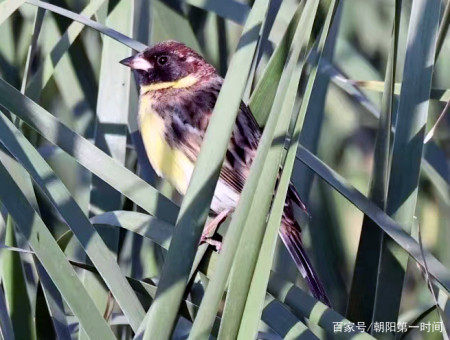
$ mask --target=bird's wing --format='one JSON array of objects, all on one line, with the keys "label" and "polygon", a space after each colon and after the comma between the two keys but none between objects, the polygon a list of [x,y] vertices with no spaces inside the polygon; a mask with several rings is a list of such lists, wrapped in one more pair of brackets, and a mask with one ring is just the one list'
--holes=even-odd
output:
[{"label": "bird's wing", "polygon": [[[261,130],[249,108],[241,101],[240,109],[227,153],[227,155],[221,175],[222,179],[240,193],[241,192],[249,171],[252,162],[255,156],[261,135]],[[306,206],[302,201],[295,188],[291,183],[288,188],[287,199],[293,202],[306,212]]]},{"label": "bird's wing", "polygon": [[[220,179],[228,186],[238,193],[242,191],[243,187],[248,175],[252,162],[255,157],[261,134],[261,130],[249,108],[242,102],[241,102],[235,125],[232,134],[222,169],[220,175]],[[211,113],[202,111],[197,107],[195,111],[198,113],[197,118],[189,120],[181,120],[182,114],[177,115],[172,107],[171,123],[167,128],[171,130],[168,135],[172,137],[180,150],[194,163],[196,162],[208,123]],[[288,198],[305,210],[304,205],[294,187],[290,185],[288,193]],[[205,121],[199,121],[201,117]]]},{"label": "bird's wing", "polygon": [[255,119],[247,106],[242,101],[229,144],[222,170],[220,176],[223,181],[239,193],[241,192],[248,175],[251,164],[256,154],[256,152],[261,135],[261,131]]}]

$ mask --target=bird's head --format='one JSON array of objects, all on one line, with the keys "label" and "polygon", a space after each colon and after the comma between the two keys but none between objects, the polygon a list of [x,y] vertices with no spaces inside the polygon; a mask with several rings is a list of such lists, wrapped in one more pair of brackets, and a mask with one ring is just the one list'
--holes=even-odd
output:
[{"label": "bird's head", "polygon": [[127,66],[136,71],[141,91],[152,91],[169,88],[180,88],[192,86],[201,79],[215,74],[215,69],[204,60],[200,55],[190,48],[183,44],[176,41],[165,41],[147,49],[133,56],[120,61],[123,65]]}]

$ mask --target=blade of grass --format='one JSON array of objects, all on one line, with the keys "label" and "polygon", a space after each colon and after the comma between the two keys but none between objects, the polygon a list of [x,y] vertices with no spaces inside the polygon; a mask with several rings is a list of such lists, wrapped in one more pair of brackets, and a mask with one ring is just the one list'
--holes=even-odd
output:
[{"label": "blade of grass", "polygon": [[2,286],[0,286],[0,336],[2,336],[3,340],[14,340],[15,338],[11,320],[8,314],[8,310],[5,297]]},{"label": "blade of grass", "polygon": [[438,314],[437,313],[436,308],[437,307],[433,306],[432,307],[427,309],[424,311],[413,320],[409,322],[408,323],[409,327],[407,331],[401,335],[398,339],[414,339],[414,337],[409,338],[409,336],[414,335],[412,334],[417,333],[417,328],[421,329],[420,328],[421,323],[426,325],[427,321],[431,321],[436,322]]},{"label": "blade of grass", "polygon": [[[37,339],[57,339],[57,337],[52,323],[52,319],[49,313],[46,300],[43,293],[42,286],[38,281],[35,286],[36,288],[36,298],[34,317],[36,321],[36,329]],[[69,339],[70,337],[70,333],[68,333]]]},{"label": "blade of grass", "polygon": [[258,0],[254,4],[246,23],[239,43],[230,65],[211,118],[188,190],[184,198],[177,221],[173,238],[163,269],[155,300],[148,313],[149,314],[144,339],[169,339],[192,265],[204,225],[207,217],[217,181],[237,114],[254,54],[268,4],[268,0]]},{"label": "blade of grass", "polygon": [[[16,44],[16,40],[14,32],[14,20],[8,20],[1,25],[2,31],[2,47],[0,55],[0,69],[2,72],[2,77],[13,84],[17,87],[19,86],[21,80],[17,64],[18,61],[16,57],[16,48],[14,48]],[[13,14],[12,19],[17,17],[19,15]]]},{"label": "blade of grass", "polygon": [[[448,340],[448,322],[445,316],[443,309],[441,308],[437,297],[439,293],[436,294],[432,282],[431,282],[427,264],[426,259],[423,255],[423,247],[420,223],[416,222],[414,227],[417,229],[417,237],[419,245],[421,249],[423,260],[424,266],[425,267],[421,268],[424,274],[426,284],[431,294],[435,304],[438,315],[443,327],[442,331],[442,335],[444,340]],[[412,232],[415,233],[415,231]]]},{"label": "blade of grass", "polygon": [[160,42],[165,40],[174,39],[181,41],[188,46],[200,52],[201,50],[191,26],[179,7],[172,2],[172,7],[159,0],[154,0],[152,3],[153,16],[152,14],[152,30],[151,28],[152,43]]},{"label": "blade of grass", "polygon": [[324,23],[322,32],[317,49],[318,51],[318,58],[312,68],[303,98],[300,110],[288,150],[276,193],[272,206],[263,241],[254,273],[252,279],[241,322],[238,339],[250,339],[255,337],[257,333],[262,308],[272,265],[278,232],[284,207],[291,176],[294,166],[296,151],[298,147],[300,133],[312,93],[312,89],[316,79],[317,71],[317,66],[320,60],[334,15],[336,10],[339,5],[339,0],[333,0],[329,6],[327,17]]},{"label": "blade of grass", "polygon": [[[388,60],[385,79],[385,88],[383,93],[380,116],[375,145],[371,184],[368,198],[385,211],[388,191],[391,151],[391,123],[393,114],[394,98],[393,94],[395,81],[401,4],[402,0],[396,0],[390,50]],[[381,248],[381,238],[383,233],[370,218],[364,216],[354,271],[353,278],[347,310],[347,315],[349,319],[370,324],[372,320],[377,280],[379,260],[379,255]]]},{"label": "blade of grass", "polygon": [[301,16],[305,4],[304,2],[300,2],[297,7],[296,11],[285,32],[282,39],[273,53],[263,74],[251,96],[249,106],[257,121],[260,126],[264,126],[270,113],[271,108],[276,94],[277,89],[283,70],[294,35],[297,26]]},{"label": "blade of grass", "polygon": [[[3,277],[3,286],[5,290],[5,295],[8,306],[15,337],[18,339],[36,339],[35,328],[29,297],[26,285],[26,279],[21,258],[19,253],[11,252],[4,252],[2,257]],[[13,221],[10,214],[7,219],[5,244],[9,246],[16,247],[17,243],[14,233]]]},{"label": "blade of grass", "polygon": [[[45,13],[45,10],[37,7],[36,11],[30,45],[28,49],[27,57],[20,90],[22,94],[25,93],[26,86],[31,75],[31,64],[36,56],[38,47],[38,40],[39,36],[42,26]],[[22,123],[18,118],[15,121],[16,126],[20,127]]]},{"label": "blade of grass", "polygon": [[35,17],[33,31],[25,65],[24,75],[22,81],[21,92],[24,93],[29,78],[31,74],[31,63],[34,59],[36,55],[37,51],[37,45],[38,39],[42,26],[45,13],[45,10],[41,9],[42,8],[37,8]]},{"label": "blade of grass", "polygon": [[[245,302],[249,292],[252,276],[254,272],[266,225],[266,220],[272,200],[274,188],[278,177],[280,162],[284,148],[284,143],[294,107],[301,75],[306,58],[307,47],[309,42],[314,21],[316,17],[319,1],[308,1],[305,6],[295,32],[285,68],[283,72],[268,122],[261,139],[253,166],[263,163],[258,183],[254,195],[259,200],[253,200],[239,242],[230,276],[230,281],[219,335],[219,339],[235,339],[238,334],[245,306]],[[254,175],[251,169],[250,176]],[[281,205],[284,207],[284,200]]]},{"label": "blade of grass", "polygon": [[[142,213],[126,211],[113,211],[91,218],[92,223],[97,226],[101,225],[104,226],[119,227],[125,229],[150,240],[167,251],[169,248],[174,228],[174,226],[158,219]],[[207,249],[207,245],[200,246],[195,258],[191,271],[189,275],[189,280],[194,275]]]},{"label": "blade of grass", "polygon": [[431,128],[427,134],[424,139],[424,143],[426,143],[430,141],[433,137],[436,130],[438,126],[445,116],[450,110],[450,100],[445,106],[443,110],[436,121],[432,128]]},{"label": "blade of grass", "polygon": [[450,192],[449,188],[450,180],[450,170],[447,165],[445,161],[445,156],[444,151],[439,148],[434,144],[431,141],[424,145],[425,149],[424,152],[426,161],[422,164],[424,173],[434,186],[438,194],[441,199],[446,204],[450,204]]},{"label": "blade of grass", "polygon": [[[279,275],[272,272],[270,276],[269,292],[273,295],[280,299],[295,311],[297,310],[300,318],[306,317],[332,333],[333,331],[333,322],[345,321],[345,318],[316,300],[312,297],[290,283],[286,281]],[[91,222],[95,225],[105,225],[122,228],[138,234],[154,242],[163,248],[168,249],[173,231],[173,226],[143,213],[127,211],[115,211],[99,215],[91,218]],[[217,270],[217,262],[218,254],[212,252],[211,257],[207,268],[202,267],[203,272],[213,275]],[[95,268],[81,263],[71,262],[76,265],[88,267],[95,271]],[[320,312],[315,309],[316,304],[321,306]],[[289,288],[289,294],[285,293]],[[154,292],[152,291],[152,298]],[[373,337],[367,336],[371,339]]]},{"label": "blade of grass", "polygon": [[108,156],[85,139],[74,132],[41,107],[26,97],[25,97],[7,83],[0,79],[0,104],[9,110],[13,112],[21,119],[37,131],[48,140],[62,149],[77,160],[80,164],[102,179],[149,213],[169,222],[174,222],[178,209],[176,205],[168,199],[160,194],[152,187]]},{"label": "blade of grass", "polygon": [[[275,50],[287,34],[289,27],[289,38],[292,39],[298,20],[290,27],[293,18],[297,12],[299,4],[283,4],[283,2],[275,1],[271,1],[268,8],[267,15],[261,35],[261,37],[256,56],[251,71],[251,76],[248,83],[243,100],[248,103],[256,84],[255,81],[256,76],[263,76],[266,70],[267,65]],[[276,42],[276,46],[274,49],[274,41],[270,40],[272,32],[277,32],[281,35],[281,39],[274,39]],[[279,22],[281,17],[288,21],[279,27]],[[288,50],[292,42],[290,42],[286,48]],[[289,10],[285,9],[290,6]],[[301,17],[298,15],[297,20]],[[304,3],[302,3],[302,7],[304,7]]]},{"label": "blade of grass", "polygon": [[[318,324],[332,334],[334,325],[333,322],[350,322],[333,310],[328,308],[291,283],[287,282],[277,274],[271,273],[269,288],[269,292],[281,301],[287,304],[299,318],[305,317]],[[141,213],[125,211],[119,211],[115,212],[110,212],[91,218],[92,223],[120,227],[137,233],[149,239],[167,249],[173,227],[155,218]],[[86,264],[77,263],[72,261],[73,264],[89,270],[96,270],[92,267],[85,268]],[[343,334],[340,338],[351,338],[355,333]],[[216,260],[211,260],[209,267],[215,267]],[[205,270],[213,275],[216,268]],[[371,335],[364,334],[368,339],[372,339]],[[367,200],[361,195],[362,201]],[[216,259],[218,254],[213,254]],[[132,283],[133,289],[135,287]]]},{"label": "blade of grass", "polygon": [[[84,101],[87,108],[94,110],[96,105],[98,86],[97,84],[98,74],[93,63],[93,58],[89,58],[92,49],[96,48],[86,45],[86,33],[84,32],[79,39],[75,39],[71,45],[66,56],[72,67],[71,73],[72,72],[76,80],[76,84],[79,88],[80,93],[82,93],[83,99],[79,101]],[[54,33],[61,35],[66,33],[69,26],[73,24],[73,21],[61,16],[55,16],[49,12],[48,13],[56,22],[58,27]],[[71,6],[71,0],[52,0],[55,5],[61,4],[67,7]],[[63,71],[60,68],[60,72],[55,72],[57,74]]]},{"label": "blade of grass", "polygon": [[[355,82],[347,79],[333,67],[330,63],[325,61],[326,67],[333,70],[332,72],[328,71],[326,73],[330,73],[335,84],[344,84],[345,81],[345,86],[341,86],[341,88],[352,96],[356,97],[359,103],[362,105],[372,114],[378,119],[380,115],[379,111],[376,108],[364,95],[356,86],[362,84],[363,89],[367,85],[371,87],[373,85],[376,87],[370,89],[381,92],[385,82]],[[450,184],[450,177],[446,175],[442,176],[442,171],[438,170],[439,164],[446,164],[445,156],[441,156],[439,160],[435,157],[432,157],[431,153],[427,152],[428,148],[439,149],[433,141],[429,141],[422,162],[424,172],[428,177],[432,179],[432,183],[442,183],[446,182],[448,187]],[[443,90],[431,89],[430,99],[434,99],[439,98],[440,101],[446,102],[450,101],[450,90]],[[401,84],[397,83],[395,86],[395,94],[399,94],[401,90]],[[436,186],[437,191],[447,190],[447,188],[440,186]],[[439,153],[443,155],[443,151]],[[340,79],[339,82],[335,80]]]},{"label": "blade of grass", "polygon": [[315,336],[304,323],[296,318],[289,309],[278,301],[269,296],[266,302],[266,305],[263,311],[262,318],[272,329],[284,339],[294,340],[295,339],[301,340],[305,339],[319,339],[316,335]]},{"label": "blade of grass", "polygon": [[[30,80],[25,92],[30,99],[35,100],[39,98],[41,91],[45,86],[53,74],[54,71],[63,57],[68,58],[67,53],[68,49],[79,35],[85,26],[77,22],[73,22],[45,59],[42,65],[34,74]],[[98,10],[105,0],[95,0],[87,5],[85,9],[81,12],[80,16],[90,17]]]},{"label": "blade of grass", "polygon": [[[260,143],[257,154],[242,193],[239,204],[234,214],[223,244],[216,274],[212,278],[206,290],[199,312],[193,325],[189,339],[206,338],[210,331],[213,317],[216,313],[223,294],[228,277],[241,237],[243,229],[243,225],[246,220],[255,195],[257,185],[259,181],[260,175],[263,171],[264,163],[275,133],[277,116],[283,104],[283,98],[290,84],[289,81],[291,74],[295,69],[295,64],[300,53],[301,42],[297,47],[296,54],[290,57],[290,62],[289,71],[284,72],[283,83],[281,81],[277,91],[278,95],[276,105],[272,108],[270,121],[267,125]],[[290,90],[292,91],[294,86],[298,85],[298,80],[296,85],[294,79]],[[288,107],[285,107],[285,115],[290,114]],[[300,31],[296,31],[296,37],[301,38]],[[275,163],[278,171],[278,164],[275,153]],[[265,216],[261,211],[260,216]],[[298,23],[297,30],[301,26]],[[296,91],[295,86],[294,97]]]},{"label": "blade of grass", "polygon": [[[130,97],[131,76],[129,71],[116,61],[129,57],[131,51],[126,45],[119,45],[111,39],[105,39],[102,48],[100,76],[94,137],[96,146],[114,159],[123,166],[125,165],[127,137],[127,126]],[[120,209],[122,205],[122,195],[95,175],[92,180],[90,207],[91,212],[95,214]],[[123,0],[116,3],[109,13],[106,19],[107,26],[131,36],[133,27],[133,3]],[[109,300],[109,293],[97,276],[85,272],[84,283],[100,311],[105,311]],[[103,230],[98,228],[99,233],[116,260],[119,249],[119,229],[113,229]],[[79,339],[86,339],[81,330]]]},{"label": "blade of grass", "polygon": [[[92,223],[97,226],[101,225],[103,226],[120,227],[139,235],[150,240],[167,251],[169,248],[174,228],[174,226],[158,219],[142,213],[126,211],[113,211],[91,218]],[[207,245],[200,246],[195,258],[193,266],[189,275],[189,279],[191,279],[200,263],[207,248]]]},{"label": "blade of grass", "polygon": [[250,7],[246,4],[233,0],[229,0],[217,2],[218,1],[200,0],[184,0],[188,4],[197,7],[209,12],[213,12],[222,17],[226,19],[232,20],[238,24],[244,24],[247,18],[250,11]]},{"label": "blade of grass", "polygon": [[38,204],[35,195],[34,190],[31,179],[25,170],[10,154],[4,147],[1,143],[0,146],[0,159],[21,190],[25,195],[28,201],[36,211],[38,208]]},{"label": "blade of grass", "polygon": [[60,339],[69,339],[71,335],[70,334],[70,330],[68,326],[63,303],[62,298],[57,288],[41,263],[35,258],[35,264],[39,277],[39,278],[48,307],[48,311],[52,320],[55,332],[59,340]]},{"label": "blade of grass", "polygon": [[[274,295],[285,302],[274,301],[272,296],[267,296],[268,303],[264,308],[263,321],[270,325],[281,334],[290,334],[298,329],[298,323],[306,317],[323,327],[331,334],[335,334],[338,339],[375,339],[367,333],[361,333],[352,328],[348,332],[340,334],[336,334],[334,330],[335,323],[350,324],[352,323],[331,309],[319,302],[309,295],[291,283],[286,281],[277,274],[272,272],[270,288]],[[157,287],[144,281],[137,280],[131,277],[127,277],[131,285],[136,292],[145,295],[149,298],[154,298]],[[82,262],[71,261],[72,265],[95,273],[96,271],[94,267]],[[216,317],[212,334],[214,337],[217,333],[219,324],[221,319]],[[185,300],[186,307],[192,308],[197,311],[199,307],[189,301]],[[182,304],[180,311],[181,314],[188,318],[188,314],[185,314],[185,308]],[[276,319],[274,316],[274,310],[281,313]],[[291,309],[294,314],[286,312]],[[273,301],[273,305],[268,304]],[[274,304],[278,308],[273,308]],[[129,212],[123,212],[124,214]]]},{"label": "blade of grass", "polygon": [[[55,109],[55,115],[71,127],[78,133],[82,134],[85,138],[92,139],[93,131],[94,110],[97,94],[97,82],[94,78],[92,82],[93,74],[90,64],[85,55],[81,45],[82,41],[82,35],[70,46],[68,53],[64,53],[53,73],[49,84],[55,84],[63,102]],[[73,183],[68,186],[73,196],[85,213],[88,214],[89,202],[89,193],[92,177],[88,170],[79,167],[76,161],[64,154],[65,159],[60,161],[55,160],[48,163],[59,168],[63,163],[66,170],[59,174],[60,178],[67,183]],[[41,40],[42,49],[49,53],[54,46],[54,42],[60,40],[61,19],[68,20],[61,17],[55,17],[50,12],[46,18],[46,32],[45,39]],[[26,135],[34,135],[35,139],[39,139],[39,134],[29,128],[25,125]],[[44,92],[43,102],[45,102],[49,91],[47,88]],[[74,180],[75,178],[80,179],[79,181]]]},{"label": "blade of grass", "polygon": [[[344,258],[337,239],[336,220],[330,197],[330,191],[325,190],[325,185],[319,185],[319,198],[322,203],[317,214],[313,213],[313,219],[304,219],[301,223],[302,230],[309,231],[311,242],[309,249],[315,262],[317,272],[335,308],[340,308],[347,290],[344,284],[340,268],[346,267]],[[327,59],[333,60],[338,39],[343,24],[342,15],[345,4],[340,2],[328,35],[321,58],[318,64],[318,73],[313,87],[311,96],[315,100],[310,100],[298,142],[316,155],[318,151],[319,142],[328,136],[322,134],[322,127],[326,121],[326,104],[329,92],[330,79],[328,75],[319,71]],[[297,162],[291,180],[306,206],[310,205],[310,194],[316,175],[304,164]],[[286,264],[286,260],[290,255],[278,247],[278,267],[288,267],[284,272],[288,272],[289,268]],[[315,48],[309,54],[314,61]],[[290,268],[296,270],[295,264],[290,261]]]},{"label": "blade of grass", "polygon": [[[142,280],[138,280],[131,277],[127,277],[128,280],[133,289],[142,296],[144,300],[147,304],[151,304],[151,303],[155,296],[157,288],[157,286],[149,283]],[[181,316],[182,316],[189,320],[190,318],[189,310],[194,310],[194,311],[198,309],[198,305],[197,305],[186,299],[183,301],[179,311]],[[77,267],[91,272],[92,273],[97,273],[96,268],[87,264],[73,261],[71,261],[71,264]],[[216,327],[218,330],[218,325],[220,321],[220,318],[216,318]],[[113,322],[110,323],[113,324]]]},{"label": "blade of grass", "polygon": [[[139,176],[149,183],[154,186],[157,181],[157,175],[150,165],[139,129],[138,117],[137,115],[139,103],[137,85],[135,81],[131,83],[130,104],[128,116],[128,123],[129,133],[135,149],[137,156],[138,165],[137,165]],[[141,41],[150,43],[151,39],[150,38],[151,35],[149,21],[151,18],[152,7],[150,2],[137,2],[135,5],[135,19],[134,17],[135,31],[134,36]]]},{"label": "blade of grass", "polygon": [[[385,85],[383,81],[357,81],[340,77],[335,76],[331,79],[337,84],[344,83],[354,86],[356,86],[361,89],[378,92],[383,92]],[[430,94],[430,99],[437,100],[441,102],[448,102],[450,99],[450,90],[446,89],[442,89],[432,88]],[[394,92],[397,95],[399,95],[401,91],[402,83],[395,83]]]},{"label": "blade of grass", "polygon": [[[306,310],[311,319],[322,324],[327,329],[333,329],[333,322],[345,320],[346,319],[330,309],[328,309],[324,306],[323,309],[327,309],[323,315],[314,309],[310,310],[309,308],[319,302],[296,287],[291,287],[293,285],[287,282],[277,275],[272,272],[271,281],[274,274],[277,280],[270,284],[274,287],[286,286],[290,287],[289,293],[289,297],[285,301],[290,303],[294,310],[300,309],[298,320],[293,314],[287,312],[288,305],[275,301],[277,308],[267,305],[264,309],[264,313],[263,320],[270,324],[282,334],[295,334],[294,331],[298,330],[300,319],[305,318],[304,311]],[[145,214],[126,211],[118,211],[116,212],[110,212],[91,218],[100,224],[105,223],[109,225],[123,228],[137,232],[155,242],[160,242],[163,240],[159,236],[153,237],[143,235],[142,229],[154,234],[152,228],[160,228],[159,221]],[[156,292],[156,286],[140,280],[128,276],[127,279],[135,291],[143,296],[150,303]],[[184,300],[180,310],[181,315],[189,318],[188,309],[198,310],[198,306],[187,300]],[[86,263],[75,260],[69,260],[71,264],[79,268],[98,274],[97,270],[93,266]],[[8,251],[28,253],[34,254],[34,252],[18,248],[4,247]],[[286,319],[283,323],[281,320],[276,320],[272,317],[274,310],[279,310],[281,318]],[[220,318],[216,317],[212,334],[217,335]],[[281,289],[274,289],[276,294],[283,293],[285,288]],[[344,334],[341,338],[346,339],[350,337]],[[292,294],[296,297],[293,299],[289,298]],[[268,296],[269,301],[273,301],[272,297]],[[213,253],[213,257],[217,257],[217,254]],[[366,339],[373,339],[369,335]],[[356,333],[351,331],[350,336]],[[169,226],[172,231],[174,226]],[[162,226],[164,229],[168,226]]]},{"label": "blade of grass", "polygon": [[[139,280],[132,277],[126,277],[132,288],[144,298],[146,304],[150,305],[156,293],[156,285],[149,283],[144,280]],[[69,260],[70,264],[76,267],[90,272],[100,276],[98,272],[95,267],[91,265],[84,262],[80,262],[76,260]],[[188,309],[198,309],[198,305],[195,304],[188,300],[183,300],[183,304],[180,310],[180,314],[190,320]],[[0,244],[0,248],[12,252],[26,254],[30,254],[34,255],[36,253],[30,250],[26,250],[21,248],[11,247]],[[123,323],[129,325],[128,321],[125,319]],[[67,338],[60,338],[63,339],[69,339]],[[217,320],[220,321],[219,317]]]},{"label": "blade of grass", "polygon": [[424,249],[423,257],[419,244],[407,233],[403,230],[402,225],[395,221],[372,202],[359,191],[353,187],[343,178],[337,173],[330,168],[314,155],[302,146],[300,144],[297,154],[297,158],[307,166],[360,210],[370,217],[377,225],[417,262],[423,266],[423,258],[425,256],[430,273],[436,281],[440,283],[448,295],[450,295],[450,271],[429,252]]},{"label": "blade of grass", "polygon": [[321,302],[317,300],[293,284],[284,280],[278,273],[271,272],[268,288],[268,293],[279,301],[288,306],[295,316],[301,319],[306,318],[310,321],[318,325],[328,332],[332,336],[341,339],[374,339],[371,335],[359,331],[354,327],[349,328],[348,332],[336,333],[335,324],[343,327],[347,324],[354,324],[352,322],[341,315]]},{"label": "blade of grass", "polygon": [[26,0],[6,0],[0,3],[0,25],[14,13],[25,1]]},{"label": "blade of grass", "polygon": [[445,8],[444,11],[437,38],[436,47],[435,58],[435,62],[436,62],[439,56],[447,34],[450,23],[450,3],[448,0]]},{"label": "blade of grass", "polygon": [[50,11],[69,18],[76,21],[81,23],[86,26],[90,27],[119,42],[137,51],[143,51],[147,46],[123,34],[96,22],[84,16],[51,4],[42,1],[32,0],[26,0],[27,3]]},{"label": "blade of grass", "polygon": [[[61,42],[65,37],[60,35],[58,21],[62,17],[56,17],[49,13],[46,19],[46,29],[45,39],[42,39],[41,45],[43,50],[48,51],[45,55],[49,54],[55,56],[54,64],[53,68],[45,68],[46,63],[45,59],[35,72],[36,75],[30,79],[30,87],[26,88],[24,93],[31,98],[38,98],[40,94],[46,87],[48,83],[54,80],[64,104],[67,106],[67,111],[58,113],[58,118],[63,120],[79,131],[84,124],[89,125],[88,122],[80,124],[88,115],[92,119],[97,98],[97,82],[94,77],[89,60],[84,60],[87,59],[81,45],[81,34],[72,42],[61,48],[61,54],[56,57],[54,52],[57,47],[62,45]],[[92,138],[92,128],[86,128],[85,135],[88,138]],[[83,70],[81,75],[79,69]],[[41,79],[35,78],[43,76]]]},{"label": "blade of grass", "polygon": [[[20,254],[6,253],[2,257],[3,281],[7,302],[10,308],[9,310],[14,329],[15,336],[19,338],[27,338],[36,339],[35,316],[33,307],[34,301],[32,300],[33,294],[29,290],[31,283],[27,282],[27,277],[25,274],[25,269],[26,263]],[[13,175],[14,179],[31,204],[36,210],[37,204],[32,186],[31,180],[24,169],[2,148],[0,151],[0,160],[4,165],[8,172]],[[18,232],[14,227],[14,223],[10,215],[7,215],[6,226],[5,245],[15,247],[17,246],[16,237]]]},{"label": "blade of grass", "polygon": [[18,62],[16,67],[20,69],[23,67],[23,63],[26,59],[27,54],[30,41],[30,34],[33,30],[33,15],[30,13],[35,14],[35,11],[29,11],[29,6],[21,6],[18,10],[16,18],[20,20],[19,17],[26,17],[26,21],[22,21],[23,30],[16,30],[15,37],[15,47],[14,51],[16,58]]},{"label": "blade of grass", "polygon": [[[43,267],[37,259],[33,256],[33,262],[37,272],[48,309],[48,313],[53,324],[57,336],[62,339],[70,337],[70,332],[68,327],[61,295]],[[25,92],[26,86],[31,73],[31,65],[38,51],[38,47],[37,42],[42,28],[45,10],[37,7],[34,19],[33,30],[27,56],[21,88],[21,93]],[[25,188],[26,186],[27,197],[32,206],[38,211],[38,204],[35,196],[30,177],[24,169],[14,160],[11,157],[8,162],[4,162],[5,166],[15,161],[14,169],[10,168],[8,169],[10,173],[14,172],[21,177],[20,181]],[[34,319],[39,320],[36,314]],[[21,123],[17,120],[16,125]],[[42,309],[46,308],[42,305]]]},{"label": "blade of grass", "polygon": [[[423,148],[423,142],[427,117],[433,70],[440,5],[440,1],[414,0],[412,9],[407,42],[407,48],[404,72],[404,77],[396,123],[392,155],[392,165],[389,177],[389,185],[386,212],[396,221],[400,223],[406,232],[410,232],[416,205],[419,175]],[[381,241],[381,248],[372,321],[383,322],[397,321],[407,261],[407,255],[399,252],[392,239],[383,234]]]},{"label": "blade of grass", "polygon": [[2,181],[0,188],[0,198],[17,225],[28,240],[32,248],[67,302],[73,312],[77,317],[92,339],[114,339],[114,335],[100,314],[96,309],[92,301],[74,271],[66,260],[64,255],[60,249],[47,228],[39,216],[28,203],[24,195],[0,161],[0,177]]},{"label": "blade of grass", "polygon": [[14,126],[11,122],[0,114],[0,140],[11,153],[25,168],[39,187],[72,230],[90,258],[98,269],[116,299],[133,327],[138,327],[144,316],[144,311],[123,276],[115,260],[102,240],[64,185],[57,177],[45,161],[34,148]]},{"label": "blade of grass", "polygon": [[138,234],[151,240],[166,250],[169,248],[174,226],[167,223],[156,218],[139,212],[121,211],[115,211],[95,216],[90,219],[94,225],[107,225],[124,228],[130,231]]}]

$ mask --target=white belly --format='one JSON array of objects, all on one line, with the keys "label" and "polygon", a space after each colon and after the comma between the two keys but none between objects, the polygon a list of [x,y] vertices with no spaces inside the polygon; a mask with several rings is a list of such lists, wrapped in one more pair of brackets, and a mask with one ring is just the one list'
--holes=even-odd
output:
[{"label": "white belly", "polygon": [[223,181],[219,179],[215,191],[211,206],[211,208],[215,213],[219,213],[224,210],[234,210],[238,203],[239,197],[240,195],[234,190],[230,187],[226,185]]}]

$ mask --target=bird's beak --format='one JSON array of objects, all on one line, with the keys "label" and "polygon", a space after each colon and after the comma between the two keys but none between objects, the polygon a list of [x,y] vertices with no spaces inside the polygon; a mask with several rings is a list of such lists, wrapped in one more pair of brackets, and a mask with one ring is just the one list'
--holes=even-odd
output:
[{"label": "bird's beak", "polygon": [[129,57],[124,59],[120,61],[120,63],[131,68],[131,69],[147,71],[153,68],[153,67],[150,62],[138,54],[139,55]]}]

